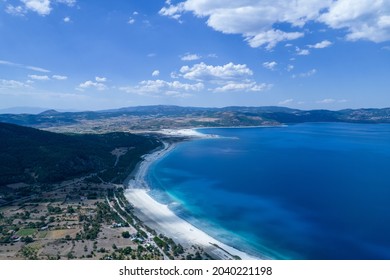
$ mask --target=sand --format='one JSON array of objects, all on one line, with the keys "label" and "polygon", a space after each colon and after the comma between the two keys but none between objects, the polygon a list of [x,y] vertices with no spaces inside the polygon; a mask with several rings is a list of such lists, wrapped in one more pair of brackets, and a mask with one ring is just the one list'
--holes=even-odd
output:
[{"label": "sand", "polygon": [[175,145],[164,143],[164,148],[151,154],[146,155],[134,175],[134,179],[129,180],[128,187],[125,191],[125,196],[136,210],[136,214],[144,223],[158,232],[163,234],[173,239],[176,243],[180,243],[184,247],[190,248],[193,245],[202,247],[211,257],[218,259],[232,259],[237,256],[245,260],[258,259],[223,243],[217,240],[179,217],[165,205],[158,202],[149,195],[149,187],[144,179],[148,169],[154,161],[162,157],[175,148]]}]

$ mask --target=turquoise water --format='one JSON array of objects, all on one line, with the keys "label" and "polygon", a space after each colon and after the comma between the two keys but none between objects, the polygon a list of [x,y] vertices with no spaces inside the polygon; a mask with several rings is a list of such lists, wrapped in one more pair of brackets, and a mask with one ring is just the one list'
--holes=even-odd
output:
[{"label": "turquoise water", "polygon": [[206,134],[218,134],[222,138],[195,140],[182,143],[165,157],[154,164],[149,171],[148,180],[157,199],[167,203],[177,214],[223,242],[255,255],[281,259],[390,259],[390,125],[327,123],[309,123],[280,127],[212,129],[198,130]]}]

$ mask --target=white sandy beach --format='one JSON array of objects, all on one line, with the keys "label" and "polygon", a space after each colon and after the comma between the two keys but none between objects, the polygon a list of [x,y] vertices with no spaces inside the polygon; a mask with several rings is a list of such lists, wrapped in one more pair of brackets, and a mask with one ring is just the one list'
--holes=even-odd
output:
[{"label": "white sandy beach", "polygon": [[164,143],[164,148],[154,153],[146,155],[143,162],[139,166],[134,179],[129,181],[128,187],[125,191],[125,195],[128,200],[134,207],[137,215],[144,223],[157,231],[173,239],[176,243],[180,243],[184,247],[190,247],[193,245],[201,246],[209,254],[215,258],[220,259],[233,259],[233,256],[238,256],[242,259],[248,260],[256,258],[238,250],[219,241],[174,214],[167,206],[158,202],[148,195],[149,187],[144,178],[151,163],[160,158],[173,149],[176,146]]}]

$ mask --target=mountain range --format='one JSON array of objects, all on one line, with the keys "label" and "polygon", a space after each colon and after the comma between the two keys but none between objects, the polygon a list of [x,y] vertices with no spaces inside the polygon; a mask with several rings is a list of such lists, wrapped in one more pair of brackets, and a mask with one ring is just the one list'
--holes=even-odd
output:
[{"label": "mountain range", "polygon": [[149,106],[128,107],[110,110],[75,112],[60,112],[53,110],[47,110],[37,114],[0,114],[0,122],[10,123],[32,127],[57,130],[61,127],[68,131],[76,130],[81,128],[81,132],[95,132],[120,131],[125,128],[131,130],[157,130],[167,128],[243,126],[278,125],[283,124],[309,122],[338,122],[361,123],[390,123],[390,108],[377,109],[373,108],[361,109],[346,109],[337,111],[323,110],[303,110],[272,106],[262,107],[231,107],[217,108],[185,107],[165,105]]}]

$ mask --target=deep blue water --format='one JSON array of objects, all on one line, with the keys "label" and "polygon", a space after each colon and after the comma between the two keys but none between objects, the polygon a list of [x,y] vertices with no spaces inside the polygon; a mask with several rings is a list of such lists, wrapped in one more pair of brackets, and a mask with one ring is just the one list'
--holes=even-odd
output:
[{"label": "deep blue water", "polygon": [[198,130],[203,133],[220,135],[224,138],[197,140],[181,143],[177,148],[151,167],[148,176],[155,197],[168,203],[177,214],[224,242],[255,255],[263,254],[273,258],[284,259],[390,259],[390,124],[306,123],[284,127],[209,129]]}]

